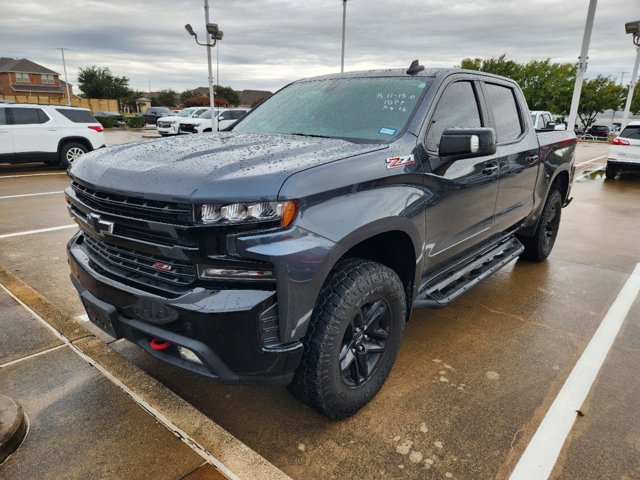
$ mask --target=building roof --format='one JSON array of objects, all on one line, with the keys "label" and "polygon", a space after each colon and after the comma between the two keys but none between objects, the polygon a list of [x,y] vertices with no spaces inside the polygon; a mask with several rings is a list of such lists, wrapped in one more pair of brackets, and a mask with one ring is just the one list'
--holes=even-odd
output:
[{"label": "building roof", "polygon": [[244,90],[239,92],[240,104],[243,105],[252,105],[257,102],[265,99],[272,95],[272,92],[268,91],[250,90]]},{"label": "building roof", "polygon": [[50,74],[59,75],[59,73],[26,59],[16,59],[5,57],[0,57],[0,73],[7,72],[20,72],[40,74]]},{"label": "building roof", "polygon": [[61,86],[48,86],[44,85],[22,84],[12,84],[11,87],[13,91],[18,92],[29,92],[52,93],[65,93],[65,89]]}]

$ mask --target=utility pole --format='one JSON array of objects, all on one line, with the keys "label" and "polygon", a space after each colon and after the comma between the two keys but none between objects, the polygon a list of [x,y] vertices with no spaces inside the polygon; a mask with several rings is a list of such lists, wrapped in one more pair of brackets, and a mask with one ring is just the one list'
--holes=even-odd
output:
[{"label": "utility pole", "polygon": [[[211,54],[211,45],[208,40],[206,47],[207,51],[208,66],[209,84],[210,108],[211,114],[211,124],[212,132],[217,132],[217,119],[215,115],[215,97],[213,85],[212,59]],[[205,20],[205,29],[210,22],[209,11],[209,0],[204,0]]]},{"label": "utility pole", "polygon": [[581,49],[574,88],[572,100],[567,127],[572,129],[575,127],[584,74],[587,68],[588,53],[589,47],[597,4],[597,0],[590,0]]},{"label": "utility pole", "polygon": [[344,65],[345,45],[345,41],[346,19],[346,10],[347,0],[343,0],[343,12],[342,33],[342,43],[341,64],[341,73],[345,72],[344,71]]},{"label": "utility pole", "polygon": [[636,46],[636,57],[629,88],[628,94],[622,119],[621,130],[625,128],[629,120],[630,107],[634,93],[638,72],[640,61],[640,46]]},{"label": "utility pole", "polygon": [[71,100],[69,88],[69,85],[67,77],[66,65],[64,53],[64,50],[69,50],[66,48],[62,48],[62,47],[58,49],[61,51],[63,64],[63,68],[65,79],[66,93],[67,97],[68,105],[71,106]]}]

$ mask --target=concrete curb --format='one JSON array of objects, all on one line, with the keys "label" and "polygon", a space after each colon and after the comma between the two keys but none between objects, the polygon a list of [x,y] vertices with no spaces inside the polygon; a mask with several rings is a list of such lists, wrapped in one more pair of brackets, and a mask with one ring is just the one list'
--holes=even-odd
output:
[{"label": "concrete curb", "polygon": [[20,301],[54,329],[68,345],[143,408],[229,479],[251,479],[278,480],[291,479],[287,475],[155,379],[134,365],[82,327],[70,316],[12,274],[0,267],[0,283]]},{"label": "concrete curb", "polygon": [[0,465],[13,453],[18,449],[26,435],[27,431],[27,422],[21,406],[11,398],[0,394]]}]

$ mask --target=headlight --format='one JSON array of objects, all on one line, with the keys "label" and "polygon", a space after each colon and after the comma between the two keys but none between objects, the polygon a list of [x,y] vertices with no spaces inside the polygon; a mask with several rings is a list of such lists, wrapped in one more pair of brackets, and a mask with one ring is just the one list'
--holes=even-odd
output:
[{"label": "headlight", "polygon": [[280,226],[284,228],[290,225],[294,218],[297,212],[297,204],[292,201],[277,203],[279,202],[273,202],[239,203],[227,204],[203,204],[200,208],[200,219],[204,224],[225,223],[245,223],[271,221],[275,221],[280,220]]}]

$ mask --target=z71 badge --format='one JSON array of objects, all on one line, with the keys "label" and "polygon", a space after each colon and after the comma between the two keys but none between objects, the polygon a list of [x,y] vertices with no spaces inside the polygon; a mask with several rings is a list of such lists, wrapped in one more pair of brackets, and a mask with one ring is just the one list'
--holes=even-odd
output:
[{"label": "z71 badge", "polygon": [[388,158],[386,160],[387,165],[387,169],[397,168],[406,166],[411,165],[415,163],[414,156],[409,154],[408,156],[404,156]]}]

